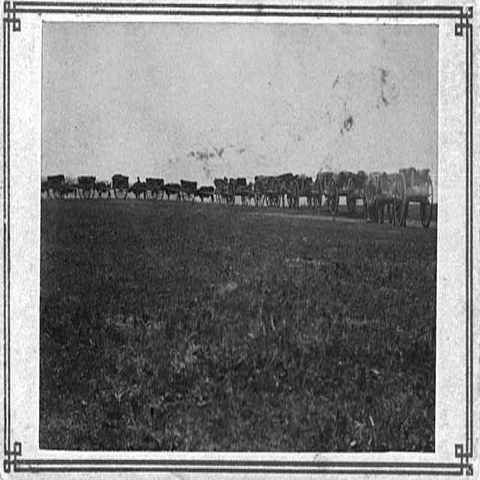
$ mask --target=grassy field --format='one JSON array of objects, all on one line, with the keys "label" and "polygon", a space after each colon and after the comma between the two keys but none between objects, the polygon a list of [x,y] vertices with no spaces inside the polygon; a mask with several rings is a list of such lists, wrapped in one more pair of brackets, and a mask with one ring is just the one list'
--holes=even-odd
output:
[{"label": "grassy field", "polygon": [[50,201],[42,201],[41,264],[41,365],[40,447],[66,449],[224,451],[434,451],[435,373],[436,230],[336,221],[268,214],[267,209],[146,201]]}]

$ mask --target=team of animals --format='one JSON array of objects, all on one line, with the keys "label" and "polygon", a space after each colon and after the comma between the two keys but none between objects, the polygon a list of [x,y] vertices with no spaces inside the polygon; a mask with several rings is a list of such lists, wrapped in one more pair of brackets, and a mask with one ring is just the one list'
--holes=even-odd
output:
[{"label": "team of animals", "polygon": [[130,192],[137,198],[152,199],[174,198],[178,200],[193,201],[197,198],[230,205],[239,197],[242,205],[269,206],[299,208],[301,196],[305,198],[307,207],[320,210],[324,200],[327,210],[335,216],[338,210],[340,197],[345,197],[348,212],[353,215],[358,201],[362,204],[364,217],[372,221],[383,223],[386,212],[388,222],[405,227],[410,203],[418,203],[420,207],[420,216],[423,227],[428,227],[431,223],[433,211],[433,186],[429,169],[418,170],[414,168],[401,169],[396,173],[375,172],[368,174],[362,170],[356,173],[344,171],[339,173],[329,172],[319,172],[316,178],[288,173],[276,176],[259,175],[255,177],[253,182],[247,182],[247,178],[216,178],[213,186],[198,186],[196,181],[182,180],[178,183],[166,183],[160,178],[148,178],[144,181],[137,180],[131,185],[127,176],[117,174],[113,176],[111,182],[99,181],[93,176],[79,176],[76,183],[67,182],[64,175],[49,176],[41,185],[42,193],[55,198],[111,198],[111,190],[117,199],[125,199]]}]

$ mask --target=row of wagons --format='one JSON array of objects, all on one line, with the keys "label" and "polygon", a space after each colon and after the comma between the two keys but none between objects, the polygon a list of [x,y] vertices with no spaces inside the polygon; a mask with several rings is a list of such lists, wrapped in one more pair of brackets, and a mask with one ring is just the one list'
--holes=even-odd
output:
[{"label": "row of wagons", "polygon": [[175,196],[180,199],[189,199],[193,200],[197,196],[203,199],[208,198],[214,199],[214,187],[210,186],[197,187],[197,182],[182,180],[178,183],[169,183],[165,184],[163,179],[159,178],[148,178],[144,181],[140,181],[138,177],[136,183],[130,184],[128,176],[117,174],[112,177],[112,182],[97,181],[95,176],[79,176],[76,183],[71,182],[67,182],[64,175],[60,175],[48,176],[46,180],[42,182],[42,192],[57,199],[64,198],[83,198],[88,199],[97,197],[111,198],[113,192],[116,199],[125,199],[129,193],[133,193],[136,198],[162,199],[165,194],[168,198]]},{"label": "row of wagons", "polygon": [[320,210],[323,204],[332,215],[337,215],[341,198],[345,199],[348,213],[353,215],[359,202],[362,208],[364,217],[376,222],[383,222],[385,218],[395,225],[405,225],[410,203],[419,203],[422,226],[430,226],[433,214],[433,186],[429,169],[418,170],[413,167],[400,170],[396,173],[374,172],[368,174],[362,170],[355,173],[350,171],[332,172],[319,172],[316,178],[288,173],[276,176],[256,176],[253,182],[247,183],[245,178],[229,179],[215,179],[215,194],[218,201],[233,205],[239,196],[243,205],[253,201],[256,206],[271,206],[299,208],[301,198],[305,198],[307,208]]},{"label": "row of wagons", "polygon": [[42,192],[57,198],[77,197],[81,198],[106,197],[110,198],[112,190],[115,198],[124,199],[132,192],[136,198],[154,199],[173,198],[193,201],[197,198],[233,205],[238,197],[243,205],[268,206],[299,208],[301,198],[305,198],[307,208],[320,210],[323,204],[332,215],[337,214],[341,197],[345,198],[348,213],[353,215],[360,202],[364,217],[376,222],[383,222],[385,217],[395,225],[405,225],[410,203],[418,203],[420,207],[420,216],[423,227],[429,227],[433,213],[433,185],[429,170],[410,167],[394,173],[374,172],[368,174],[364,171],[319,172],[316,178],[290,173],[274,176],[259,175],[255,177],[253,182],[247,182],[247,178],[216,178],[213,186],[198,186],[196,181],[182,180],[178,183],[166,183],[160,178],[146,178],[145,182],[138,179],[131,185],[128,177],[120,174],[113,175],[111,183],[103,181],[97,181],[95,176],[79,176],[76,183],[66,182],[64,175],[49,176],[42,184]]}]

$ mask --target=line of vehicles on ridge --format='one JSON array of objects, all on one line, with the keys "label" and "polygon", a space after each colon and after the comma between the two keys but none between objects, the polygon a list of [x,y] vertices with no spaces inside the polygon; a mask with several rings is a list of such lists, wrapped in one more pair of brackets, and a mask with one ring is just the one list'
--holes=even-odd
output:
[{"label": "line of vehicles on ridge", "polygon": [[166,198],[193,202],[196,198],[231,205],[239,198],[242,205],[269,206],[299,208],[301,198],[305,198],[307,207],[313,210],[321,210],[323,204],[331,215],[336,215],[341,197],[345,197],[348,214],[354,214],[358,202],[362,206],[364,217],[372,221],[383,222],[386,215],[388,222],[405,227],[410,203],[418,203],[420,207],[420,217],[422,225],[428,229],[433,215],[433,186],[429,169],[410,168],[400,169],[397,173],[375,172],[368,174],[362,170],[356,173],[347,171],[336,172],[319,172],[315,179],[309,176],[290,173],[274,176],[258,175],[249,183],[245,177],[233,178],[215,178],[213,186],[198,186],[197,182],[189,180],[182,180],[178,183],[165,183],[162,178],[147,178],[144,182],[138,178],[132,185],[127,176],[119,174],[113,175],[111,182],[97,181],[95,176],[79,176],[76,183],[66,181],[64,175],[49,176],[42,183],[41,190],[46,196],[60,199],[77,198],[112,198],[112,191],[116,199],[126,199],[130,193],[136,198],[159,200]]}]

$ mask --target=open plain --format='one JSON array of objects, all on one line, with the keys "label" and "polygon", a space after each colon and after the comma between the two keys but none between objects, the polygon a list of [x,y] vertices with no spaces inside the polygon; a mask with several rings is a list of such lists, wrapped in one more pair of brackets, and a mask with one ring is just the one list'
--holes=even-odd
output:
[{"label": "open plain", "polygon": [[41,369],[40,448],[96,450],[268,451],[434,451],[435,418],[436,228],[398,227],[355,221],[334,221],[326,216],[296,215],[273,209],[166,201],[102,200],[64,201],[42,200],[41,237]]}]

